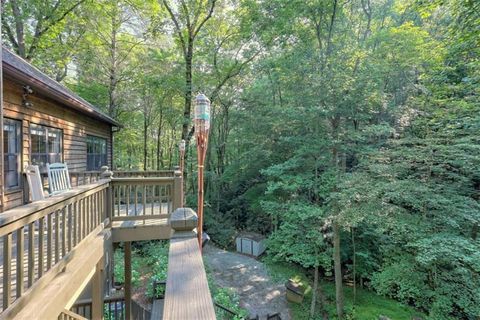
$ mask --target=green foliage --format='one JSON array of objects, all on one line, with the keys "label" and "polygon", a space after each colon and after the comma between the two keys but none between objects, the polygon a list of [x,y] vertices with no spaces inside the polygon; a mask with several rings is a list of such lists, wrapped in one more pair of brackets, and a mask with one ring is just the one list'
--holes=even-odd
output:
[{"label": "green foliage", "polygon": [[152,270],[152,274],[148,283],[147,287],[146,296],[150,298],[157,298],[164,295],[165,287],[160,285],[154,288],[154,283],[161,281],[166,281],[167,277],[168,267],[168,257],[169,247],[167,242],[151,242],[142,247],[142,256],[144,257],[146,265]]},{"label": "green foliage", "polygon": [[[114,254],[114,259],[115,263],[114,268],[114,277],[115,281],[121,284],[125,284],[125,270],[124,257],[124,253],[123,249],[117,249]],[[132,285],[137,288],[140,284],[140,280],[141,272],[140,274],[141,263],[135,251],[132,251]]]},{"label": "green foliage", "polygon": [[[395,320],[408,320],[415,316],[423,318],[423,314],[392,299],[383,297],[365,289],[357,288],[356,304],[353,304],[353,291],[351,287],[344,286],[346,301],[347,319],[364,320],[378,319],[381,314]],[[310,305],[312,297],[311,287],[312,279],[311,272],[295,264],[283,263],[273,260],[271,257],[267,256],[261,260],[266,264],[270,275],[275,282],[284,283],[289,279],[294,279],[308,285],[304,301],[300,304],[288,303],[293,319],[304,320],[312,319],[309,314]],[[326,312],[329,319],[336,319],[335,300],[335,286],[330,282],[322,281],[319,285],[320,290],[324,296],[327,303],[324,307],[324,311]],[[324,319],[322,312],[318,310],[313,319]]]}]

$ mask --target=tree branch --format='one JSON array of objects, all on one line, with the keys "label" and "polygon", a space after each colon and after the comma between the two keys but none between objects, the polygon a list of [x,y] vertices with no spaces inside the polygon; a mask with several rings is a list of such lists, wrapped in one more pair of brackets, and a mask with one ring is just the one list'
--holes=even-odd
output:
[{"label": "tree branch", "polygon": [[211,0],[211,5],[208,13],[206,17],[205,17],[194,31],[193,34],[193,38],[194,40],[196,36],[203,26],[212,16],[216,2],[216,0]]},{"label": "tree branch", "polygon": [[174,23],[177,34],[182,46],[183,52],[185,58],[187,55],[187,50],[185,40],[183,37],[179,23],[167,1],[168,0],[162,0],[162,1],[168,12],[170,16],[173,23]]},{"label": "tree branch", "polygon": [[69,14],[86,0],[79,0],[73,5],[69,8],[64,11],[58,18],[51,20],[43,29],[43,21],[47,21],[53,17],[53,13],[58,9],[60,2],[59,0],[55,6],[50,15],[43,18],[39,18],[33,39],[26,58],[27,60],[32,58],[35,51],[38,45],[38,43],[43,34],[44,34],[52,27],[60,22],[65,19],[68,14]]}]

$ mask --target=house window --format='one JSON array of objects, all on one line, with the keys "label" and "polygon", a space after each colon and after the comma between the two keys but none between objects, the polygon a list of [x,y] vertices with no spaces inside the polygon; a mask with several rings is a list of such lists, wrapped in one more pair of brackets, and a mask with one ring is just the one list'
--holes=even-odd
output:
[{"label": "house window", "polygon": [[10,119],[4,118],[4,163],[5,185],[5,189],[10,189],[15,188],[20,186],[20,174],[21,152],[21,121]]},{"label": "house window", "polygon": [[56,163],[62,161],[62,155],[63,151],[62,140],[63,133],[62,130],[50,127],[33,124],[30,125],[31,147],[31,161],[33,165],[38,165],[41,170],[45,170],[47,163]]},{"label": "house window", "polygon": [[87,170],[91,171],[94,170],[99,170],[102,166],[107,165],[107,143],[106,139],[94,136],[87,135]]}]

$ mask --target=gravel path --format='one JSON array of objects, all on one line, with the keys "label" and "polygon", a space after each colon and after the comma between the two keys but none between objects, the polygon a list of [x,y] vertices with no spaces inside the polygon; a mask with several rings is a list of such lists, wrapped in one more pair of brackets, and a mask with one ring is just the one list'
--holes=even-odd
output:
[{"label": "gravel path", "polygon": [[285,296],[285,288],[283,284],[278,284],[273,282],[268,275],[266,268],[264,264],[250,257],[241,254],[225,251],[209,244],[204,249],[203,255],[207,263],[212,270],[215,282],[218,286],[230,288],[234,290],[240,298],[240,305],[250,312],[250,318],[259,315],[261,319],[266,319],[267,314],[281,313],[282,320],[291,319],[288,308]]}]

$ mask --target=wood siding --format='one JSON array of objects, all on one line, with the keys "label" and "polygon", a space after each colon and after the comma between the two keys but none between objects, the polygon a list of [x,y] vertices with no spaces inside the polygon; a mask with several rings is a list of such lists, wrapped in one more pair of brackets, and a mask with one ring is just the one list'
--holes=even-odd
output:
[{"label": "wood siding", "polygon": [[[43,96],[35,92],[28,96],[28,101],[34,105],[30,107],[23,107],[22,103],[23,85],[5,77],[4,82],[4,117],[22,121],[22,168],[30,164],[30,137],[29,130],[30,124],[37,124],[57,128],[63,130],[63,137],[62,141],[63,149],[63,161],[67,163],[70,171],[77,172],[87,171],[87,154],[86,135],[93,135],[107,139],[107,164],[110,168],[112,164],[111,153],[112,148],[111,133],[111,125],[102,121],[81,113],[75,111],[61,104]],[[24,204],[24,198],[22,185],[18,190],[5,190],[5,203],[4,210]],[[22,184],[25,182],[22,176]]]}]

